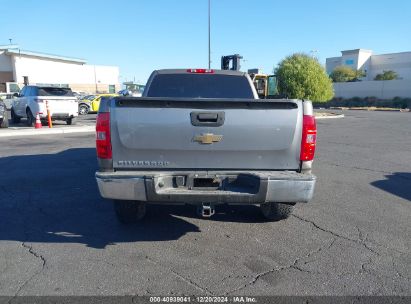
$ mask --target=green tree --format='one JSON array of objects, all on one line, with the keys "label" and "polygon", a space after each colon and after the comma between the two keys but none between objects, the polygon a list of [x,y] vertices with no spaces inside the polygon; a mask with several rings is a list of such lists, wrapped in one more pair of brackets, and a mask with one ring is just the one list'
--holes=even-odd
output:
[{"label": "green tree", "polygon": [[288,97],[289,98],[306,99],[314,101],[323,102],[327,101],[333,98],[334,94],[333,89],[332,82],[325,70],[318,61],[317,59],[313,58],[306,54],[297,53],[287,57],[279,63],[277,68],[275,69],[275,73],[277,76],[279,93]]},{"label": "green tree", "polygon": [[381,74],[377,74],[374,80],[393,80],[398,79],[398,75],[395,71],[389,70],[387,71],[383,71],[383,73]]},{"label": "green tree", "polygon": [[333,71],[330,76],[334,83],[335,82],[343,82],[354,81],[360,78],[365,76],[363,72],[361,70],[357,70],[357,71],[347,66],[337,66]]}]

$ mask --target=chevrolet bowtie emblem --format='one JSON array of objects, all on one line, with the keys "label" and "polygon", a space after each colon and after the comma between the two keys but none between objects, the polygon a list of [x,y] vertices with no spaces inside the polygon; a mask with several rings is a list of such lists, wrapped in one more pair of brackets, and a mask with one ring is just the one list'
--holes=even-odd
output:
[{"label": "chevrolet bowtie emblem", "polygon": [[212,144],[216,142],[220,142],[222,140],[223,136],[224,135],[215,135],[211,133],[205,133],[207,134],[197,135],[199,136],[194,136],[193,140],[202,144]]}]

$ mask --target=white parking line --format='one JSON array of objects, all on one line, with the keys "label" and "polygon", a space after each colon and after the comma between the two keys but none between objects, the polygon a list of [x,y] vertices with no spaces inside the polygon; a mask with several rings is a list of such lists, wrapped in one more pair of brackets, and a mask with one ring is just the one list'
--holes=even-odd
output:
[{"label": "white parking line", "polygon": [[327,116],[316,116],[314,117],[318,120],[319,119],[331,119],[342,118],[346,116],[343,114],[335,114],[337,115]]}]

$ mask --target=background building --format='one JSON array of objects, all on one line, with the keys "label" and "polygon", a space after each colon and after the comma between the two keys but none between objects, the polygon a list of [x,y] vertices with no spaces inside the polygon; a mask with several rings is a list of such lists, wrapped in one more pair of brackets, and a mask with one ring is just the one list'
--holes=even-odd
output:
[{"label": "background building", "polygon": [[24,83],[24,77],[28,77],[29,84],[52,85],[70,87],[74,91],[79,91],[91,93],[110,93],[120,91],[119,74],[119,67],[113,66],[87,65],[85,60],[80,59],[21,50],[18,45],[6,45],[0,47],[0,92],[4,92],[11,88],[15,87],[15,83],[22,87]]},{"label": "background building", "polygon": [[[329,58],[326,59],[326,71],[330,75],[336,66],[348,66],[355,70],[362,70],[366,75],[358,82],[334,83],[335,96],[344,98],[361,97],[375,97],[383,99],[390,99],[396,97],[411,98],[411,52],[405,52],[377,55],[373,55],[371,50],[360,49],[342,51],[342,56]],[[398,74],[398,80],[374,81],[377,74],[381,74],[385,71],[389,71],[390,69]]]},{"label": "background building", "polygon": [[383,73],[383,71],[392,70],[398,74],[399,79],[411,79],[411,52],[404,52],[387,54],[377,55],[372,55],[372,50],[357,49],[351,50],[341,51],[342,56],[329,58],[326,59],[326,68],[328,75],[338,66],[348,66],[355,70],[360,70],[364,71],[366,75],[363,80],[373,80],[377,74]]}]

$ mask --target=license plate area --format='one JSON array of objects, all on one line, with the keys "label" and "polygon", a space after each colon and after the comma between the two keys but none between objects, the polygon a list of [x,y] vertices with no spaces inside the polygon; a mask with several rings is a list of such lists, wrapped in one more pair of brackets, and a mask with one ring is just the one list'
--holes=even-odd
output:
[{"label": "license plate area", "polygon": [[193,184],[192,188],[195,189],[199,189],[204,190],[208,189],[212,190],[216,190],[220,188],[222,183],[221,180],[222,179],[214,178],[194,178],[193,180]]},{"label": "license plate area", "polygon": [[240,193],[255,194],[259,192],[261,181],[259,177],[251,174],[227,174],[221,175],[217,174],[209,175],[190,174],[184,175],[179,175],[166,175],[158,176],[153,178],[154,188],[156,193],[162,193],[170,191],[182,191],[186,192],[207,191],[235,192]]}]

